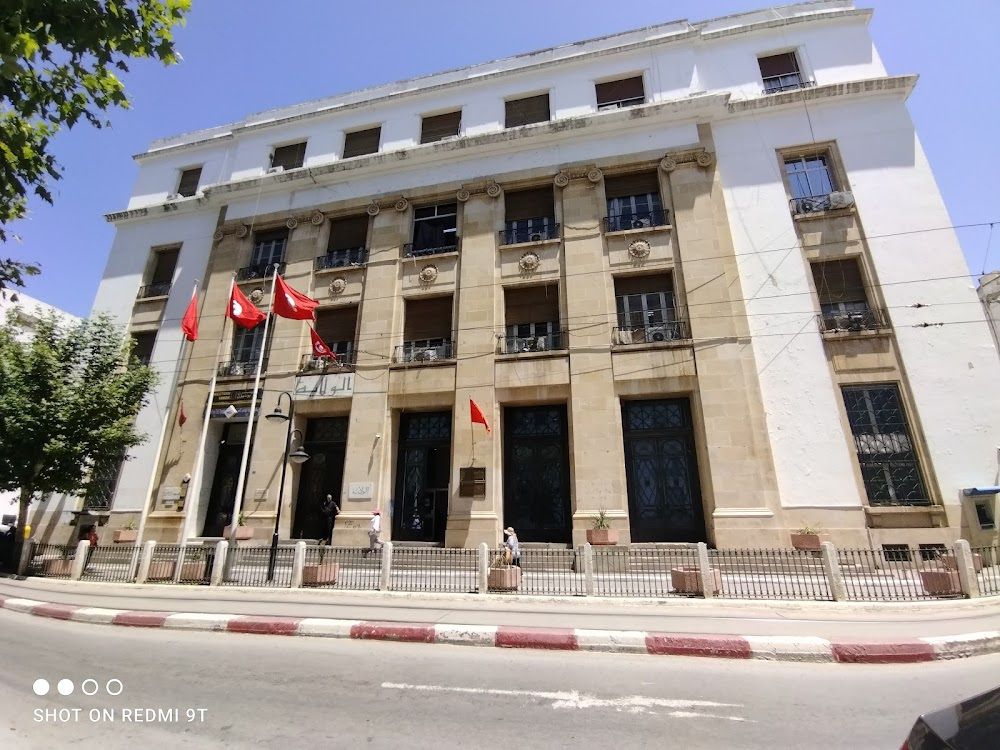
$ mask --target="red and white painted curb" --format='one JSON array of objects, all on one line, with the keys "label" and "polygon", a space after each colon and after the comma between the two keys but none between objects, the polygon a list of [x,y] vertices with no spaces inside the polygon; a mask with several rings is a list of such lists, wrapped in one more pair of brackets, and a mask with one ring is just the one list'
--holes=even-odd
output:
[{"label": "red and white painted curb", "polygon": [[119,610],[46,603],[33,600],[0,596],[0,608],[27,614],[84,623],[179,630],[216,631],[264,635],[305,636],[512,648],[692,656],[773,661],[884,664],[934,661],[1000,653],[1000,631],[994,631],[886,642],[835,640],[806,636],[744,636],[677,634],[628,631],[382,622],[333,619]]}]

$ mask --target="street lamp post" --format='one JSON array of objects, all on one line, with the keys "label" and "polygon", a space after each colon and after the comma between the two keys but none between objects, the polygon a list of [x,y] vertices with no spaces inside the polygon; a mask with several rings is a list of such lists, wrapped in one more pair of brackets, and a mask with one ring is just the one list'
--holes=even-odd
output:
[{"label": "street lamp post", "polygon": [[[287,422],[286,440],[283,457],[276,516],[270,551],[267,578],[269,582],[273,580],[279,539],[279,527],[282,507],[287,465],[290,460],[298,464],[304,463],[309,457],[301,446],[291,453],[293,433],[299,433],[300,443],[302,439],[301,431],[292,429],[294,413],[294,400],[289,392],[283,392],[279,394],[274,411],[265,418],[272,422]],[[281,410],[281,396],[287,396],[289,403],[289,412],[286,416]]]}]

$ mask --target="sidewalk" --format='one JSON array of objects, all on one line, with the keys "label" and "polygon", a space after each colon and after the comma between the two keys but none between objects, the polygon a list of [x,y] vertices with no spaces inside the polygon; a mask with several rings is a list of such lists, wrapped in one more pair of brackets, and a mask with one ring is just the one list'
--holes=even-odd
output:
[{"label": "sidewalk", "polygon": [[1000,601],[993,599],[933,601],[896,604],[679,599],[633,599],[425,594],[189,586],[114,584],[32,578],[21,581],[0,578],[0,606],[30,614],[106,624],[278,634],[401,640],[486,646],[546,648],[807,661],[878,662],[923,661],[1000,652]]}]

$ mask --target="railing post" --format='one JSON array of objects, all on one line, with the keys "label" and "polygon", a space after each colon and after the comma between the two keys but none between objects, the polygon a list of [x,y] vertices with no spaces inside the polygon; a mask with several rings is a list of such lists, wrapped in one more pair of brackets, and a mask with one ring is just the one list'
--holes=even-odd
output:
[{"label": "railing post", "polygon": [[302,541],[297,541],[294,548],[293,561],[291,576],[290,588],[301,588],[303,581],[303,574],[306,552],[306,542]]},{"label": "railing post", "polygon": [[228,549],[229,545],[228,541],[222,540],[217,543],[215,557],[210,579],[210,586],[217,586],[221,585],[226,567]]},{"label": "railing post", "polygon": [[595,596],[595,591],[594,563],[593,550],[593,546],[589,543],[585,543],[582,547],[584,580],[584,592],[586,596]]},{"label": "railing post", "polygon": [[390,584],[392,557],[392,551],[393,547],[392,542],[386,542],[382,543],[381,554],[381,567],[379,585],[379,591],[390,591]]},{"label": "railing post", "polygon": [[959,579],[960,587],[967,598],[980,598],[980,593],[972,551],[968,541],[963,539],[959,539],[955,541],[954,549]]},{"label": "railing post", "polygon": [[183,565],[187,558],[186,552],[187,546],[186,541],[179,547],[178,556],[175,562],[175,569],[173,577],[173,583],[176,584],[180,582]]},{"label": "railing post", "polygon": [[142,549],[142,545],[138,544],[133,544],[130,556],[128,580],[135,582],[137,577],[139,562],[140,564]]},{"label": "railing post", "polygon": [[489,577],[489,546],[484,542],[479,545],[477,554],[478,572],[478,593],[483,594],[488,593]]},{"label": "railing post", "polygon": [[90,543],[87,539],[79,541],[76,548],[74,561],[70,575],[70,580],[76,581],[80,580],[84,571],[87,562]]},{"label": "railing post", "polygon": [[142,555],[141,560],[136,577],[136,584],[143,584],[147,582],[150,567],[156,546],[155,540],[151,540],[143,543]]},{"label": "railing post", "polygon": [[714,581],[711,572],[707,544],[700,541],[697,545],[697,554],[698,566],[702,587],[702,594],[704,598],[714,598],[715,594],[714,587]]},{"label": "railing post", "polygon": [[833,601],[843,601],[847,600],[846,586],[835,545],[828,541],[822,541],[821,546],[821,559],[824,572]]}]

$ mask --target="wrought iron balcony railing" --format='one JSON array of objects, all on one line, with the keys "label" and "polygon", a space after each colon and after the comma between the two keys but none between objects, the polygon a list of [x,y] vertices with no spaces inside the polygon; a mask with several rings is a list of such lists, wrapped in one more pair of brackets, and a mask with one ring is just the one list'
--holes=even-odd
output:
[{"label": "wrought iron balcony railing", "polygon": [[645,103],[645,99],[644,95],[639,97],[633,97],[602,103],[598,105],[598,111],[604,111],[614,109],[624,108],[641,105]]},{"label": "wrought iron balcony railing", "polygon": [[648,211],[622,215],[612,215],[605,218],[605,231],[612,232],[669,225],[669,211],[662,209],[660,210]]},{"label": "wrought iron balcony railing", "polygon": [[689,327],[687,321],[675,319],[661,323],[650,324],[638,326],[619,326],[612,329],[612,344],[618,346],[626,346],[646,344],[662,343],[687,340],[691,338]]},{"label": "wrought iron balcony railing", "polygon": [[791,90],[795,90],[814,86],[816,82],[803,79],[800,73],[791,73],[780,75],[767,77],[763,78],[764,92],[766,94],[778,93]]},{"label": "wrought iron balcony railing", "polygon": [[404,246],[404,253],[406,257],[419,257],[443,254],[458,251],[458,240],[456,237],[454,242],[445,245],[435,246],[426,246],[420,243],[409,243]]},{"label": "wrought iron balcony railing", "polygon": [[[235,359],[220,363],[218,370],[218,375],[222,377],[255,377],[258,363],[258,359],[255,356],[252,360],[242,359]],[[262,374],[267,368],[267,358],[265,357],[261,368]]]},{"label": "wrought iron balcony railing", "polygon": [[452,339],[445,339],[437,338],[407,342],[395,348],[394,362],[403,363],[423,364],[436,361],[449,360],[454,358]]},{"label": "wrought iron balcony railing", "polygon": [[329,372],[337,372],[347,370],[352,370],[356,362],[356,352],[351,350],[333,354],[336,356],[321,357],[311,354],[304,355],[301,361],[299,371],[303,374],[321,374]]},{"label": "wrought iron balcony railing", "polygon": [[510,226],[512,222],[508,222],[508,227],[499,232],[501,245],[510,245],[554,239],[560,238],[560,225],[551,218],[542,218],[523,221],[518,221],[515,226]]},{"label": "wrought iron balcony railing", "polygon": [[257,279],[263,279],[271,275],[274,270],[279,274],[284,274],[286,263],[282,262],[259,265],[251,265],[237,269],[236,281],[243,281]]},{"label": "wrought iron balcony railing", "polygon": [[854,333],[866,331],[885,330],[891,328],[886,311],[878,308],[869,308],[859,305],[858,309],[838,310],[825,310],[818,317],[820,330],[825,333]]},{"label": "wrought iron balcony railing", "polygon": [[363,265],[368,262],[368,252],[367,248],[361,247],[341,249],[329,251],[324,255],[317,257],[315,263],[315,269],[320,270]]},{"label": "wrought iron balcony railing", "polygon": [[138,299],[144,299],[156,297],[168,296],[171,286],[171,282],[158,282],[141,287],[137,296]]},{"label": "wrought iron balcony railing", "polygon": [[559,329],[527,336],[504,336],[500,341],[500,354],[518,354],[532,352],[541,352],[566,349],[568,344],[568,336],[566,331]]}]

